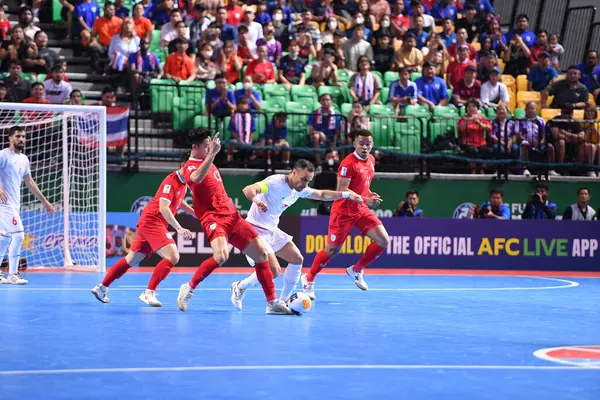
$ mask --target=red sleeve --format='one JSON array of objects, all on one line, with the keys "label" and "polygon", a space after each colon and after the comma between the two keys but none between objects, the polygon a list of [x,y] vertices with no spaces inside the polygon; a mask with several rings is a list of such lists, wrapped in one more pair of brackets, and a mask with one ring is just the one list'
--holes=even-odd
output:
[{"label": "red sleeve", "polygon": [[470,44],[469,43],[470,51],[470,59],[472,60],[476,60],[477,58],[477,52],[474,46]]},{"label": "red sleeve", "polygon": [[353,165],[351,162],[347,161],[346,162],[347,158],[342,161],[338,170],[338,176],[342,178],[349,179],[353,177],[354,170]]},{"label": "red sleeve", "polygon": [[197,165],[194,163],[188,163],[184,166],[183,173],[183,178],[188,185],[191,181],[191,175],[194,171],[198,169],[199,165]]},{"label": "red sleeve", "polygon": [[171,203],[175,200],[176,184],[173,180],[171,176],[169,176],[162,182],[158,192],[159,199],[166,199]]},{"label": "red sleeve", "polygon": [[248,65],[244,75],[247,76],[253,76],[254,74],[254,70],[255,62],[253,61],[251,61]]},{"label": "red sleeve", "polygon": [[276,79],[273,66],[271,63],[271,66],[269,68],[267,76],[266,75],[266,80],[274,80]]}]

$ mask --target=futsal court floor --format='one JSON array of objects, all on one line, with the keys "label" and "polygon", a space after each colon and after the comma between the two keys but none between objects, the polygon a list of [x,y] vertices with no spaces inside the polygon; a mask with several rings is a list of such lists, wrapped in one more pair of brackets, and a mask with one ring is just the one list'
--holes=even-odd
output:
[{"label": "futsal court floor", "polygon": [[441,271],[439,275],[391,274],[366,274],[370,290],[362,293],[345,274],[323,274],[318,277],[312,312],[301,316],[265,316],[265,298],[260,288],[247,292],[242,312],[231,308],[229,284],[246,274],[214,274],[201,284],[185,314],[176,308],[178,286],[188,280],[191,273],[172,273],[158,289],[163,308],[150,308],[137,299],[149,279],[149,272],[130,273],[114,283],[109,292],[110,304],[99,303],[89,291],[103,276],[95,273],[25,273],[31,284],[20,287],[0,285],[0,331],[3,339],[0,354],[0,399],[243,399],[247,400],[422,399],[600,399],[600,279],[583,275],[547,276],[493,276],[448,274]]}]

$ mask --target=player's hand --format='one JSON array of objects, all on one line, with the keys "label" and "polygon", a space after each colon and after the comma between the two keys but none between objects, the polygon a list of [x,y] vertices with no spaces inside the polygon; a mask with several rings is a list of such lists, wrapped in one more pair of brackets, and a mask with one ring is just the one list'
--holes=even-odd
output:
[{"label": "player's hand", "polygon": [[54,215],[55,211],[55,210],[54,206],[50,203],[46,201],[46,202],[43,203],[43,206],[47,213]]},{"label": "player's hand", "polygon": [[221,149],[221,145],[219,137],[219,132],[217,132],[211,141],[210,145],[210,149],[209,151],[212,155],[216,155],[220,150]]},{"label": "player's hand", "polygon": [[382,199],[377,193],[372,193],[370,197],[367,198],[366,203],[369,207],[374,206],[376,207],[380,205],[383,200]]},{"label": "player's hand", "polygon": [[193,238],[192,232],[189,230],[185,228],[181,227],[182,228],[177,229],[177,234],[187,240],[189,240]]},{"label": "player's hand", "polygon": [[359,195],[352,191],[349,191],[350,193],[349,199],[352,201],[356,202],[360,204],[364,203],[363,202],[363,200],[362,196]]},{"label": "player's hand", "polygon": [[254,202],[262,212],[264,212],[268,211],[268,209],[267,205],[260,201],[256,201]]},{"label": "player's hand", "polygon": [[7,199],[8,200],[5,192],[1,189],[0,190],[0,203],[7,203]]}]

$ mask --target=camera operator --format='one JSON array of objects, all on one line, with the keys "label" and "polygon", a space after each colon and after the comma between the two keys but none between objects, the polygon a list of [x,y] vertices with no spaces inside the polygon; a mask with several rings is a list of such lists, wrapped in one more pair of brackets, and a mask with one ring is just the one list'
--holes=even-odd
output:
[{"label": "camera operator", "polygon": [[489,200],[481,204],[481,206],[476,209],[474,214],[476,218],[486,219],[511,220],[511,214],[509,206],[503,202],[503,191],[496,189],[490,190],[490,196]]},{"label": "camera operator", "polygon": [[577,191],[577,202],[569,206],[565,211],[562,218],[563,220],[567,220],[590,221],[596,218],[596,213],[593,208],[589,206],[590,194],[590,190],[587,188],[579,188]]},{"label": "camera operator", "polygon": [[419,201],[419,193],[415,190],[410,190],[406,192],[406,200],[399,203],[397,209],[392,216],[396,217],[424,217],[423,210],[417,208]]},{"label": "camera operator", "polygon": [[557,204],[548,201],[548,195],[549,189],[547,185],[543,184],[537,184],[535,193],[530,196],[528,201],[526,204],[525,209],[522,215],[522,219],[549,219],[554,220],[556,217]]}]

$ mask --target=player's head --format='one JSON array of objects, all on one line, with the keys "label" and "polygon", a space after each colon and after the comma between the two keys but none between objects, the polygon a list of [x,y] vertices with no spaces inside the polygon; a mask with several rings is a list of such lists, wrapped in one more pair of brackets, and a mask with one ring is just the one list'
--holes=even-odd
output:
[{"label": "player's head", "polygon": [[189,139],[192,147],[191,150],[191,157],[198,158],[205,158],[209,151],[210,144],[211,140],[211,133],[210,129],[202,128],[194,128],[189,131]]},{"label": "player's head", "polygon": [[307,187],[314,177],[315,169],[314,165],[310,161],[303,159],[299,159],[295,164],[293,169],[288,178],[289,182],[293,189],[297,191],[301,191]]},{"label": "player's head", "polygon": [[363,158],[367,157],[372,149],[374,144],[371,132],[368,130],[356,130],[352,132],[353,142],[354,147],[357,154]]},{"label": "player's head", "polygon": [[24,150],[26,138],[25,131],[23,127],[16,125],[12,127],[8,130],[10,149],[16,150],[20,152]]}]

